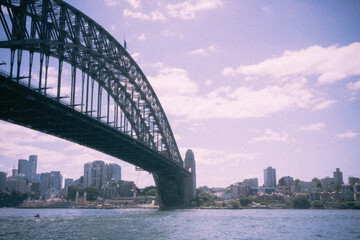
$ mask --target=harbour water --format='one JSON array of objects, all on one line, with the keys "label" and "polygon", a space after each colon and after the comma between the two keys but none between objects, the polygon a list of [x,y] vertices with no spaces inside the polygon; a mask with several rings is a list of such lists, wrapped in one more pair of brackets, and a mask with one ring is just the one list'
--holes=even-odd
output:
[{"label": "harbour water", "polygon": [[[165,211],[141,209],[119,209],[107,210],[73,209],[21,209],[5,208],[0,210],[0,239],[100,239],[227,239],[360,239],[360,211],[354,210],[277,210],[273,209],[215,210],[185,210]],[[41,217],[35,217],[38,213]]]}]

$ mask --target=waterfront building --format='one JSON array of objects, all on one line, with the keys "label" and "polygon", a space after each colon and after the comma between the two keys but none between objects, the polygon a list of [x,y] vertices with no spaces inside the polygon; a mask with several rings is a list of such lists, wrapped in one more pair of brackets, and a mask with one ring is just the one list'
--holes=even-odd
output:
[{"label": "waterfront building", "polygon": [[46,197],[47,190],[51,188],[51,173],[41,173],[40,178],[40,197],[43,197],[41,198],[46,199],[47,195]]},{"label": "waterfront building", "polygon": [[4,192],[6,189],[6,177],[7,173],[5,172],[0,172],[0,192]]},{"label": "waterfront building", "polygon": [[62,181],[63,177],[62,176],[60,173],[60,171],[51,171],[51,187],[57,189],[59,192],[62,188]]},{"label": "waterfront building", "polygon": [[314,192],[318,192],[317,182],[311,182],[299,181],[297,185],[296,192],[307,193]]},{"label": "waterfront building", "polygon": [[123,197],[133,197],[134,194],[133,191],[134,182],[132,181],[125,181],[121,180],[119,183],[120,189],[120,196]]},{"label": "waterfront building", "polygon": [[321,186],[323,191],[325,191],[330,192],[335,191],[336,187],[335,183],[335,179],[333,178],[327,177],[322,179],[321,180]]},{"label": "waterfront building", "polygon": [[275,188],[273,187],[264,187],[264,193],[269,194],[271,194],[275,192]]},{"label": "waterfront building", "polygon": [[275,187],[276,185],[276,169],[274,169],[270,166],[265,169],[264,170],[264,186],[267,187]]},{"label": "waterfront building", "polygon": [[349,185],[353,186],[357,183],[360,183],[360,178],[350,176],[349,175],[348,180]]},{"label": "waterfront building", "polygon": [[360,201],[360,183],[355,183],[354,188],[354,198],[356,201]]},{"label": "waterfront building", "polygon": [[294,183],[294,181],[293,177],[287,176],[282,177],[284,178],[284,183],[286,187],[291,188],[291,187]]},{"label": "waterfront building", "polygon": [[12,169],[12,177],[16,177],[18,173],[18,169]]},{"label": "waterfront building", "polygon": [[344,197],[344,200],[347,201],[353,201],[354,199],[353,193],[352,193],[350,184],[342,184],[341,187],[341,191]]},{"label": "waterfront building", "polygon": [[26,176],[23,174],[19,174],[15,177],[8,177],[6,181],[7,191],[11,192],[14,191],[22,193],[24,193],[30,190],[30,185],[29,187],[28,182]]},{"label": "waterfront building", "polygon": [[310,192],[309,195],[309,200],[311,201],[320,200],[320,194],[317,192]]},{"label": "waterfront building", "polygon": [[243,186],[246,187],[258,187],[258,180],[257,178],[254,178],[250,179],[244,179],[242,183]]},{"label": "waterfront building", "polygon": [[232,184],[230,187],[230,192],[234,198],[237,198],[241,192],[242,187],[241,183],[234,183],[236,184]]},{"label": "waterfront building", "polygon": [[30,190],[34,192],[40,192],[40,181],[32,181],[31,184]]},{"label": "waterfront building", "polygon": [[336,186],[339,187],[343,184],[344,184],[343,179],[343,174],[338,167],[337,169],[336,167],[336,171],[333,172],[333,175],[335,183]]},{"label": "waterfront building", "polygon": [[112,179],[116,179],[114,180],[119,181],[121,180],[121,166],[117,164],[113,163],[110,163],[108,166],[108,174],[107,179],[108,181]]}]

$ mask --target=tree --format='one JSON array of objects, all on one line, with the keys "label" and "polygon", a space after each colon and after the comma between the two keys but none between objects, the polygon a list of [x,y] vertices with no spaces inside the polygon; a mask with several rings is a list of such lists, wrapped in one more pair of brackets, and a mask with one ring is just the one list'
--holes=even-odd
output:
[{"label": "tree", "polygon": [[76,192],[79,192],[79,196],[82,196],[84,192],[84,189],[80,187],[76,186],[69,186],[68,189],[68,193],[66,199],[69,200],[75,200],[76,194]]},{"label": "tree", "polygon": [[240,202],[241,206],[246,206],[252,203],[252,200],[251,199],[246,197],[242,197],[241,199],[240,197]]},{"label": "tree", "polygon": [[294,184],[295,185],[297,186],[300,181],[299,179],[295,179]]},{"label": "tree", "polygon": [[315,178],[312,179],[312,182],[316,182],[317,183],[317,187],[320,188],[321,188],[321,180],[315,177]]},{"label": "tree", "polygon": [[280,186],[285,186],[285,178],[283,177],[279,179],[278,184]]},{"label": "tree", "polygon": [[311,206],[315,208],[323,208],[323,202],[318,200],[313,201],[311,202]]},{"label": "tree", "polygon": [[157,194],[157,189],[152,189],[148,190],[146,193],[145,191],[145,196],[156,196]]},{"label": "tree", "polygon": [[240,205],[239,201],[235,200],[228,200],[226,203],[227,206],[231,206],[232,208],[237,209],[241,206]]},{"label": "tree", "polygon": [[99,191],[97,187],[93,186],[89,187],[88,187],[84,189],[84,193],[86,190],[87,196],[87,200],[90,201],[96,200],[99,195]]},{"label": "tree", "polygon": [[306,209],[310,208],[311,205],[309,200],[308,200],[306,196],[297,196],[292,199],[292,204],[294,208],[302,209]]},{"label": "tree", "polygon": [[140,195],[145,196],[146,196],[146,193],[151,190],[153,189],[157,190],[156,186],[148,186],[143,189],[141,189],[140,194]]},{"label": "tree", "polygon": [[215,202],[215,196],[211,193],[206,192],[202,190],[199,190],[198,193],[197,198],[194,200],[197,202],[198,206],[213,206]]}]

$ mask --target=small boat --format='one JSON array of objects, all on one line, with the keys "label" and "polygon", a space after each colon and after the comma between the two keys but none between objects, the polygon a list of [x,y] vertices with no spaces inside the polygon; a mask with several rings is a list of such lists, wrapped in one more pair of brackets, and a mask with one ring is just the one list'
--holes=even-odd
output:
[{"label": "small boat", "polygon": [[40,216],[41,215],[37,214],[33,217],[38,218],[40,218]]}]

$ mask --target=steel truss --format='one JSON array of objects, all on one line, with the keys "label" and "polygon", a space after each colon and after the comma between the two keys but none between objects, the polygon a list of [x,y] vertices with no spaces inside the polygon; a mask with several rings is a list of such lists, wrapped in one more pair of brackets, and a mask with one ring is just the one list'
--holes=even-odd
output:
[{"label": "steel truss", "polygon": [[[20,73],[24,50],[29,52],[29,73],[26,77],[29,87],[31,86],[34,72],[34,53],[39,54],[38,85],[38,93],[51,97],[48,92],[49,87],[48,80],[49,58],[54,58],[58,60],[57,89],[55,99],[60,102],[63,97],[62,92],[62,85],[63,63],[65,62],[71,65],[71,83],[70,102],[68,106],[79,111],[85,115],[94,117],[121,132],[128,135],[182,167],[184,165],[168,120],[160,103],[153,89],[143,72],[123,46],[98,24],[78,10],[61,0],[0,0],[0,21],[8,41],[0,41],[0,48],[10,48],[10,77],[19,81],[22,77]],[[77,69],[81,71],[81,102],[76,103],[76,85],[78,80]],[[102,116],[102,107],[103,91],[107,100],[106,115]],[[94,89],[94,81],[98,83],[98,89]],[[114,108],[110,107],[110,101],[114,101]],[[93,104],[94,100],[98,104]]]}]

